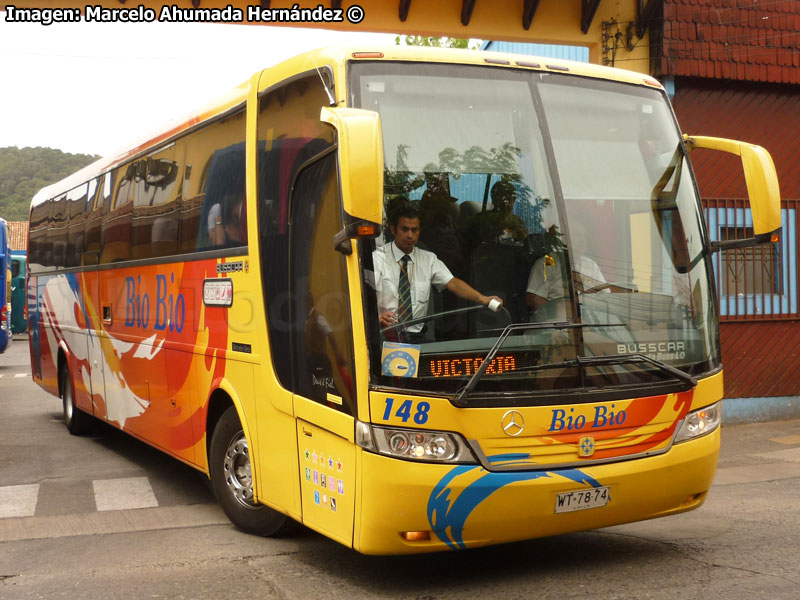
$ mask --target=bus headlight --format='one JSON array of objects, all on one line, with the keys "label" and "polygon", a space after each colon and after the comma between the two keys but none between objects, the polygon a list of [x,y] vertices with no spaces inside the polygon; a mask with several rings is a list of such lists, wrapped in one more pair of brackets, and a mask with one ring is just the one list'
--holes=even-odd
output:
[{"label": "bus headlight", "polygon": [[362,422],[357,422],[356,433],[356,441],[362,448],[385,455],[399,458],[429,462],[458,463],[474,463],[475,459],[462,436],[449,432],[412,429],[376,427]]},{"label": "bus headlight", "polygon": [[721,402],[712,405],[688,414],[685,418],[675,439],[675,443],[697,438],[712,432],[719,427],[721,421],[722,411]]}]

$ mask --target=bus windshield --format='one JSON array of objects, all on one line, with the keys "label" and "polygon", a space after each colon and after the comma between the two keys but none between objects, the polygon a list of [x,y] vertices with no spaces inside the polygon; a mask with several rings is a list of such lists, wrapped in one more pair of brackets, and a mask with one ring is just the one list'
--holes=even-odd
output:
[{"label": "bus windshield", "polygon": [[[541,399],[570,393],[577,402],[607,394],[623,397],[643,388],[656,393],[689,387],[692,377],[719,368],[716,312],[709,271],[708,246],[693,177],[673,114],[662,90],[559,73],[476,66],[366,62],[351,65],[351,105],[380,113],[385,157],[385,232],[379,239],[360,241],[372,385],[458,395],[470,381],[471,399],[497,397],[499,392]],[[497,312],[453,292],[450,277],[461,280],[484,297],[499,297],[504,304]],[[406,285],[411,308],[395,326],[380,321],[384,311],[403,312],[398,296]],[[394,240],[417,214],[417,239]],[[399,261],[409,249],[413,245],[410,263]],[[403,271],[407,284],[393,274]],[[480,368],[495,345],[489,363]]]}]

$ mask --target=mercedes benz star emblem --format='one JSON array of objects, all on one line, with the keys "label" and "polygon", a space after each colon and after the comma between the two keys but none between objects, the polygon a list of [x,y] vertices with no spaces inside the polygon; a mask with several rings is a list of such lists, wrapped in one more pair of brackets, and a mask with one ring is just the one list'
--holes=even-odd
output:
[{"label": "mercedes benz star emblem", "polygon": [[524,429],[525,423],[523,416],[518,410],[509,410],[503,415],[501,423],[504,433],[509,436],[515,437],[521,434]]}]

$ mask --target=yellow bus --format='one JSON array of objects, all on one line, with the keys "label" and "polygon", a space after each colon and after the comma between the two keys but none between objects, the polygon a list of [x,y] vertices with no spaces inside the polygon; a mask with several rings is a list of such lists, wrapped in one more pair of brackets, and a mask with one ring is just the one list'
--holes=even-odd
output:
[{"label": "yellow bus", "polygon": [[268,69],[185,121],[40,191],[31,204],[28,295],[33,380],[62,399],[67,429],[77,435],[95,419],[111,424],[207,474],[230,521],[245,531],[275,536],[298,522],[364,554],[398,554],[460,549],[595,528],[688,511],[702,505],[713,479],[720,443],[722,378],[711,254],[722,247],[710,243],[688,154],[698,146],[740,154],[751,199],[750,219],[756,238],[735,244],[767,242],[780,228],[777,178],[769,155],[759,147],[727,140],[682,136],[660,82],[641,74],[556,60],[456,50],[393,47],[388,49],[326,49],[307,53]]}]

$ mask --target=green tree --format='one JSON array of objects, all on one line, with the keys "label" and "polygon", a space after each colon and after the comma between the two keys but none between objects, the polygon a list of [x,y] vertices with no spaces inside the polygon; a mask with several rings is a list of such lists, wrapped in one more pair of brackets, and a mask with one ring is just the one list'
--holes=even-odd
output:
[{"label": "green tree", "polygon": [[42,188],[60,180],[95,161],[99,156],[66,153],[55,149],[38,147],[30,148],[5,147],[0,149],[0,217],[10,221],[27,220],[32,197]]},{"label": "green tree", "polygon": [[481,44],[481,40],[475,39],[444,37],[430,37],[410,35],[396,36],[395,41],[397,45],[419,46],[432,47],[468,49],[479,49]]}]

